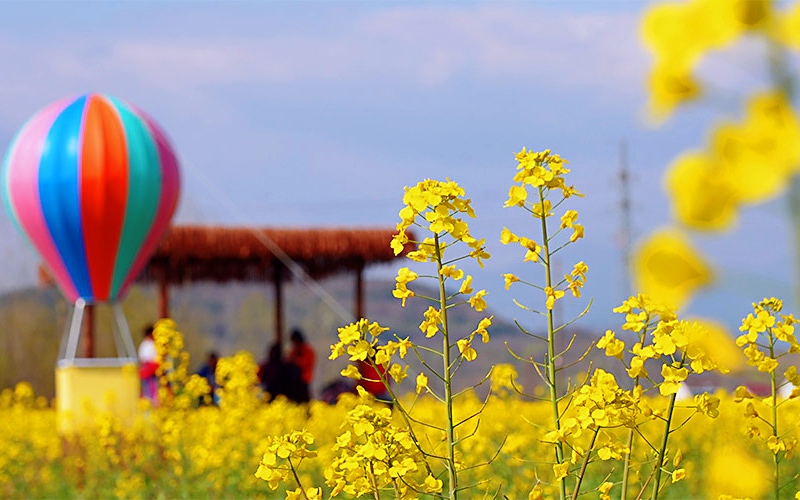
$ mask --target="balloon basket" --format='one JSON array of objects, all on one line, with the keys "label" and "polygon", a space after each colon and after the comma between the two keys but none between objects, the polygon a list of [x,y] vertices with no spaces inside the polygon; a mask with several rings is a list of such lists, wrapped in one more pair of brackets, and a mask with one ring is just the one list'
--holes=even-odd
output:
[{"label": "balloon basket", "polygon": [[67,434],[77,431],[96,422],[98,417],[108,415],[118,418],[121,424],[125,426],[132,425],[138,410],[140,394],[140,386],[135,348],[123,313],[118,304],[111,304],[115,314],[114,338],[117,350],[118,357],[84,358],[76,356],[87,303],[79,299],[74,306],[72,317],[62,342],[61,352],[55,368],[57,424],[60,433]]},{"label": "balloon basket", "polygon": [[119,419],[121,424],[126,427],[132,425],[137,413],[140,389],[137,364],[128,362],[121,362],[115,366],[107,359],[102,362],[90,364],[77,363],[56,367],[56,404],[58,429],[61,434],[69,434],[96,423],[99,416],[111,415]]}]

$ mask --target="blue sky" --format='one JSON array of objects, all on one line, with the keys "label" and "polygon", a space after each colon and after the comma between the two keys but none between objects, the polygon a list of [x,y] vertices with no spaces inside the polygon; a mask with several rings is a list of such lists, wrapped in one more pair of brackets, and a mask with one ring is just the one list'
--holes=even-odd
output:
[{"label": "blue sky", "polygon": [[[488,305],[499,314],[528,323],[530,318],[511,303],[516,294],[503,291],[501,273],[530,274],[534,267],[521,264],[521,255],[497,241],[503,225],[532,234],[529,218],[502,207],[515,170],[514,153],[523,147],[554,150],[571,162],[572,182],[587,195],[573,204],[586,227],[586,237],[557,263],[567,271],[575,260],[585,260],[590,268],[585,296],[595,300],[584,326],[612,329],[620,323],[609,310],[622,300],[627,289],[621,264],[620,141],[627,141],[631,179],[633,240],[669,222],[669,207],[660,183],[665,168],[680,151],[703,145],[712,113],[706,108],[688,109],[657,129],[642,120],[646,97],[644,81],[650,58],[638,39],[638,23],[648,2],[593,0],[521,2],[3,2],[0,6],[0,148],[4,153],[14,134],[29,116],[53,100],[76,93],[103,92],[128,100],[151,114],[168,133],[180,158],[184,185],[176,222],[264,226],[395,226],[404,187],[426,178],[451,178],[465,187],[478,215],[471,232],[487,239],[493,257],[474,281],[489,290]],[[687,312],[716,318],[733,327],[763,295],[789,295],[792,272],[783,198],[744,212],[736,229],[722,236],[698,236],[695,241],[715,267],[720,284],[697,296]],[[0,275],[0,290],[35,282],[35,255],[14,232],[7,214],[0,215],[4,268]],[[707,69],[734,88],[755,78],[747,64],[752,51],[744,50],[744,60],[720,58]],[[581,309],[586,301],[571,301],[563,312],[565,317]],[[392,276],[396,267],[371,270],[370,276]]]}]

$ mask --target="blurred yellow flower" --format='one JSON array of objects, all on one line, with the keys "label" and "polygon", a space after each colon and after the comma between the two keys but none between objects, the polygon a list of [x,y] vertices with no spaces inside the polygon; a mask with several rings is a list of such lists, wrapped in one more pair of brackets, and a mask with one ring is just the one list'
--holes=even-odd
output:
[{"label": "blurred yellow flower", "polygon": [[695,318],[688,320],[700,324],[702,328],[691,328],[689,339],[689,357],[694,358],[701,356],[711,359],[717,366],[720,372],[725,373],[741,369],[744,365],[744,357],[736,345],[732,336],[723,325],[711,320]]},{"label": "blurred yellow flower", "polygon": [[641,36],[644,43],[654,54],[655,64],[649,79],[650,98],[649,109],[652,118],[658,120],[665,119],[678,105],[697,98],[700,93],[700,86],[692,73],[706,52],[729,45],[747,31],[759,29],[767,25],[771,17],[770,0],[693,0],[688,2],[656,4],[645,13],[641,28]]},{"label": "blurred yellow flower", "polygon": [[698,98],[701,93],[700,85],[693,75],[688,65],[668,64],[661,62],[654,67],[649,76],[648,85],[650,92],[650,100],[648,104],[649,117],[657,123],[665,119],[673,112],[675,108],[684,103]]},{"label": "blurred yellow flower", "polygon": [[[712,449],[705,460],[708,464],[704,484],[706,491],[705,498],[717,498],[722,494],[733,495],[737,498],[764,498],[768,495],[772,474],[770,468],[761,460],[747,451],[744,447],[736,447],[731,446]],[[732,474],[731,471],[748,471],[744,474]]]},{"label": "blurred yellow flower", "polygon": [[762,202],[779,194],[786,186],[789,178],[800,166],[800,123],[795,112],[785,96],[778,93],[765,93],[756,95],[749,100],[746,115],[741,125],[725,124],[717,128],[712,138],[712,153],[719,161],[720,170],[716,174],[726,180],[738,202],[751,203]]},{"label": "blurred yellow flower", "polygon": [[781,17],[780,34],[780,39],[786,44],[800,51],[800,2],[796,2]]},{"label": "blurred yellow flower", "polygon": [[729,228],[736,219],[737,211],[737,191],[732,184],[713,156],[696,152],[682,155],[669,166],[665,178],[665,185],[672,201],[672,209],[674,217],[689,228],[701,230],[717,230]]},{"label": "blurred yellow flower", "polygon": [[698,289],[711,281],[712,273],[708,266],[691,246],[683,234],[673,230],[661,230],[651,235],[637,250],[634,260],[634,275],[637,288],[657,302],[676,308],[682,307]]}]

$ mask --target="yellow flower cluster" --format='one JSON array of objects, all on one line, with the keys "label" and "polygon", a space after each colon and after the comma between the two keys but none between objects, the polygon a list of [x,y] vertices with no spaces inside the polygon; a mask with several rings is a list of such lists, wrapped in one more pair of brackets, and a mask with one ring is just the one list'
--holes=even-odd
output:
[{"label": "yellow flower cluster", "polygon": [[[562,420],[560,429],[548,432],[543,439],[547,442],[566,442],[568,438],[578,439],[586,429],[592,430],[631,425],[634,421],[633,412],[636,406],[636,402],[630,393],[620,388],[614,375],[601,369],[596,369],[589,383],[580,387],[573,395],[572,412]],[[605,446],[601,447],[600,458],[604,460],[610,459],[620,451],[628,452],[609,441]]]},{"label": "yellow flower cluster", "polygon": [[661,382],[654,382],[662,396],[676,394],[690,373],[701,373],[705,371],[718,369],[718,365],[705,348],[695,348],[696,339],[703,339],[704,327],[701,323],[679,320],[673,308],[654,301],[649,296],[641,295],[629,297],[621,306],[612,310],[617,313],[625,314],[625,322],[621,329],[635,333],[639,339],[628,352],[632,355],[628,361],[624,359],[625,344],[610,329],[597,344],[598,348],[605,349],[606,355],[620,358],[625,365],[628,375],[635,380],[652,380],[646,366],[649,360],[660,360]]},{"label": "yellow flower cluster", "polygon": [[[569,162],[549,150],[534,152],[524,148],[515,156],[517,163],[517,172],[513,179],[516,184],[511,186],[505,207],[522,207],[540,221],[545,230],[542,236],[543,240],[542,245],[530,238],[516,234],[506,227],[501,230],[500,240],[503,245],[517,244],[525,250],[524,262],[541,262],[549,271],[550,257],[566,245],[584,237],[584,226],[578,222],[578,211],[571,209],[567,210],[561,215],[559,229],[552,235],[548,235],[546,228],[546,219],[554,216],[554,209],[570,196],[583,196],[574,186],[566,185],[565,176],[571,171],[564,166]],[[570,274],[564,275],[564,279],[553,287],[549,282],[544,288],[546,309],[552,311],[557,300],[565,296],[564,286],[576,297],[580,297],[580,292],[585,283],[588,266],[581,261],[574,265]],[[558,248],[551,247],[552,241],[562,230],[572,229],[567,243]],[[511,273],[503,274],[506,290],[514,283],[521,282],[519,277]],[[553,190],[560,191],[561,199],[554,205],[550,197]],[[536,189],[536,195],[529,201],[528,187]]]},{"label": "yellow flower cluster", "polygon": [[419,183],[415,187],[406,188],[403,200],[404,207],[399,213],[401,220],[397,225],[397,234],[393,237],[391,245],[396,255],[402,252],[409,239],[406,230],[413,225],[417,225],[434,234],[434,238],[427,238],[418,244],[417,249],[407,254],[410,259],[419,262],[441,262],[446,246],[438,241],[445,235],[450,235],[455,242],[465,242],[471,250],[468,255],[473,258],[483,267],[482,260],[491,257],[485,250],[485,239],[475,239],[470,233],[468,225],[459,215],[464,214],[474,219],[475,214],[471,206],[471,200],[464,197],[464,190],[456,183],[449,180],[444,181],[426,180]]},{"label": "yellow flower cluster", "polygon": [[272,490],[277,489],[281,482],[287,481],[292,475],[296,473],[296,469],[304,459],[317,456],[316,452],[307,448],[314,443],[314,436],[304,429],[277,437],[268,437],[265,444],[266,448],[255,475],[259,479],[266,481]]},{"label": "yellow flower cluster", "polygon": [[196,399],[208,396],[211,388],[203,384],[196,375],[190,376],[188,372],[189,362],[188,353],[184,351],[183,335],[178,331],[176,323],[172,319],[166,318],[158,321],[154,326],[153,334],[157,355],[156,359],[159,365],[157,372],[160,382],[158,396],[160,405],[185,409],[191,407]]},{"label": "yellow flower cluster", "polygon": [[[794,324],[798,321],[790,314],[779,314],[783,306],[782,301],[772,297],[753,304],[754,312],[749,314],[743,319],[740,331],[745,332],[736,339],[736,345],[743,348],[748,360],[748,365],[757,367],[760,372],[772,373],[779,365],[779,359],[787,354],[800,352],[800,347],[794,333]],[[785,348],[781,351],[780,344],[784,344]]]},{"label": "yellow flower cluster", "polygon": [[[408,366],[390,362],[394,355],[398,354],[400,359],[404,359],[410,349],[413,349],[413,345],[408,338],[404,339],[389,340],[384,344],[380,346],[380,335],[389,329],[381,326],[376,322],[370,322],[365,317],[338,330],[338,342],[330,346],[331,352],[329,359],[334,360],[344,355],[348,355],[350,361],[361,361],[379,369],[378,373],[386,374],[387,378],[381,380],[390,391],[390,379],[399,384],[407,377]],[[349,378],[360,379],[361,375],[356,366],[349,365],[341,371],[341,375]]]},{"label": "yellow flower cluster", "polygon": [[[568,198],[574,195],[584,196],[572,186],[565,184],[564,176],[571,171],[564,166],[569,162],[548,150],[538,152],[528,151],[525,147],[515,155],[518,171],[512,180],[518,184],[511,187],[509,191],[509,197],[505,204],[506,207],[517,206],[525,206],[528,201],[527,186],[546,192],[557,189],[561,190],[563,198]],[[538,218],[551,217],[552,202],[545,196],[537,196],[535,200],[530,203],[530,211]],[[573,223],[577,217],[577,213],[571,215]]]},{"label": "yellow flower cluster", "polygon": [[346,422],[342,425],[348,429],[337,437],[333,450],[337,455],[325,470],[326,484],[332,488],[331,497],[343,492],[353,497],[369,495],[379,498],[381,491],[387,489],[393,492],[396,498],[416,498],[418,493],[441,493],[443,482],[432,475],[410,432],[392,424],[391,410],[385,407],[378,409],[362,404],[348,412]]},{"label": "yellow flower cluster", "polygon": [[232,356],[220,358],[215,371],[215,378],[219,386],[218,393],[220,406],[224,407],[228,406],[243,411],[254,408],[261,404],[261,397],[258,391],[258,378],[257,374],[258,368],[251,353],[243,351]]}]

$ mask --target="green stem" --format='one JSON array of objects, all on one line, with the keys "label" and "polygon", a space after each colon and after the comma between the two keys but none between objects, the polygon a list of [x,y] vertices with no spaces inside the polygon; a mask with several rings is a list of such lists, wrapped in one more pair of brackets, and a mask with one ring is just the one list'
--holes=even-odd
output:
[{"label": "green stem", "polygon": [[[623,475],[622,482],[620,499],[623,500],[627,499],[628,484],[629,480],[631,459],[634,437],[634,429],[630,427],[626,444],[628,451],[626,454],[624,461]],[[639,377],[634,378],[634,389],[639,386]]]},{"label": "green stem", "polygon": [[656,500],[659,494],[660,482],[663,465],[670,433],[670,429],[674,410],[677,393],[673,393],[670,397],[665,426],[665,430],[657,459],[653,488],[651,498],[652,500]]},{"label": "green stem", "polygon": [[596,427],[594,431],[591,442],[585,456],[578,475],[574,491],[573,490],[572,500],[577,500],[581,486],[582,481],[585,475],[586,470],[588,466],[589,460],[595,444],[597,437],[599,433],[600,427]]},{"label": "green stem", "polygon": [[299,489],[300,489],[304,499],[308,500],[307,493],[306,495],[305,489],[302,485],[299,477],[296,471],[295,467],[290,458],[288,459],[287,459],[294,478]]},{"label": "green stem", "polygon": [[[772,434],[777,440],[778,436],[778,411],[776,370],[772,370],[770,373],[771,399],[772,403],[771,411],[772,423],[771,421]],[[779,467],[780,462],[778,453],[773,453],[774,475],[773,479],[774,497],[777,500],[779,497],[780,484]],[[775,343],[775,339],[770,330],[769,337],[769,347],[770,357],[774,359],[775,355],[774,349]]]},{"label": "green stem", "polygon": [[[555,334],[553,309],[548,308],[547,315],[547,336],[548,340],[547,367],[547,380],[550,391],[550,401],[552,408],[553,418],[556,430],[560,431],[560,413],[558,404],[557,377],[557,372],[555,358]],[[545,199],[543,189],[539,187],[539,197],[542,212],[539,217],[541,224],[543,255],[542,255],[545,271],[545,285],[547,289],[552,286],[552,276],[546,215],[544,208]],[[559,441],[555,446],[556,463],[561,464],[564,460],[563,444]],[[562,478],[560,482],[560,500],[566,500],[566,478]]]},{"label": "green stem", "polygon": [[439,302],[442,320],[443,346],[443,371],[447,425],[446,429],[447,449],[447,461],[446,465],[448,476],[448,493],[451,500],[457,500],[457,476],[455,466],[455,447],[454,424],[451,363],[450,354],[450,341],[447,311],[447,297],[441,270],[443,266],[438,233],[434,235],[437,264],[437,276],[439,283]]}]

